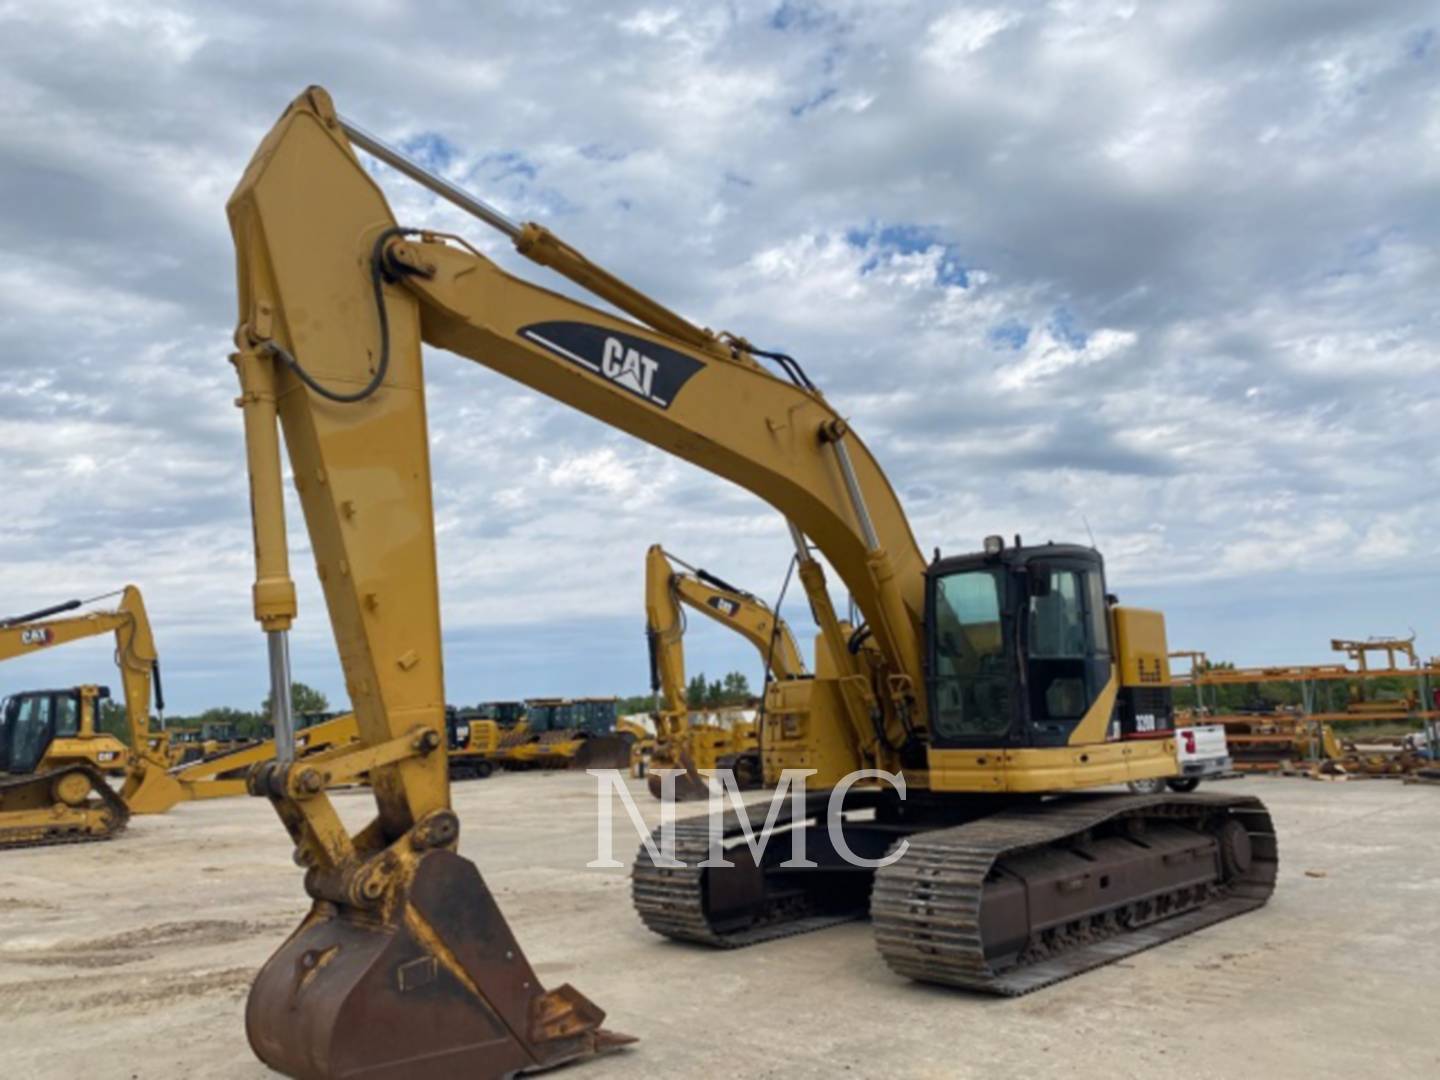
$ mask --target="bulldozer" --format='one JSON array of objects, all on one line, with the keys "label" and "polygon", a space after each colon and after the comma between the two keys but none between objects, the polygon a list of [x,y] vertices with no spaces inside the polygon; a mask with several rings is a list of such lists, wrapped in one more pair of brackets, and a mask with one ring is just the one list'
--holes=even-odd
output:
[{"label": "bulldozer", "polygon": [[505,741],[497,751],[497,759],[510,769],[565,769],[582,770],[596,768],[629,768],[634,736],[626,730],[616,730],[616,698],[549,698],[527,700],[523,736]]},{"label": "bulldozer", "polygon": [[[99,706],[111,693],[106,686],[84,686],[61,690],[26,691],[10,695],[0,707],[0,773],[9,774],[0,780],[0,848],[107,838],[121,830],[131,815],[163,814],[181,802],[245,794],[245,771],[276,756],[274,740],[243,741],[231,725],[208,724],[193,731],[150,730],[151,685],[161,715],[164,707],[160,668],[148,615],[139,588],[126,585],[116,608],[55,619],[84,605],[76,599],[0,623],[0,661],[88,637],[114,633],[123,680],[129,744],[97,729]],[[355,737],[354,716],[316,716],[303,724],[296,739],[297,753],[306,754],[346,743]],[[107,774],[124,777],[118,794],[104,781]]]},{"label": "bulldozer", "polygon": [[[91,601],[72,600],[0,622],[0,661],[100,635],[113,634],[124,689],[129,745],[97,729],[99,703],[110,696],[108,688],[88,686],[56,691],[29,691],[10,696],[0,712],[0,773],[8,774],[0,780],[0,848],[107,839],[122,831],[131,813],[160,813],[178,801],[175,783],[169,778],[170,750],[166,733],[149,731],[152,681],[158,706],[163,714],[163,695],[153,634],[140,591],[132,585],[113,593],[121,599],[115,608],[69,615]],[[123,773],[125,783],[117,794],[106,781],[106,773]]]},{"label": "bulldozer", "polygon": [[685,609],[695,610],[740,634],[757,649],[764,665],[764,683],[808,677],[797,643],[787,624],[760,599],[703,569],[689,566],[657,544],[647,549],[645,584],[646,631],[657,742],[650,756],[647,786],[655,798],[664,795],[664,770],[677,770],[672,797],[678,800],[707,798],[711,790],[705,777],[718,771],[730,772],[738,789],[761,787],[763,773],[755,724],[738,718],[727,724],[696,719],[687,700],[683,638],[686,628]]},{"label": "bulldozer", "polygon": [[99,730],[100,705],[111,697],[109,686],[85,685],[59,689],[27,690],[8,695],[0,705],[0,772],[23,775],[47,772],[80,763],[108,776],[124,775],[130,756],[129,746],[112,734]]},{"label": "bulldozer", "polygon": [[[250,773],[251,792],[269,798],[294,842],[313,910],[256,977],[245,1009],[251,1046],[270,1067],[296,1077],[454,1075],[503,1077],[609,1051],[626,1041],[602,1028],[603,1011],[569,986],[545,991],[475,866],[455,853],[460,823],[449,803],[439,608],[421,342],[463,356],[745,488],[782,512],[820,636],[813,679],[772,683],[761,738],[766,783],[803,771],[812,784],[787,812],[731,811],[718,838],[728,858],[710,861],[707,824],[675,826],[674,859],[637,855],[631,897],[645,925],[668,938],[722,948],[746,946],[870,913],[883,960],[910,978],[993,993],[1018,994],[1261,906],[1273,891],[1278,845],[1264,804],[1251,796],[1097,794],[1094,788],[1177,772],[1169,694],[1152,679],[1165,650],[1163,617],[1111,600],[1099,551],[1077,545],[985,542],[978,552],[925,558],[880,464],[793,357],[697,326],[607,272],[537,223],[520,224],[339,115],[325,90],[312,86],[295,99],[260,144],[227,206],[237,252],[238,324],[235,336],[256,551],[255,614],[267,638],[278,747],[288,749],[289,632],[297,613],[286,538],[281,462],[282,432],[360,735],[356,744],[303,760],[282,756]],[[363,151],[509,237],[517,252],[619,310],[619,316],[508,274],[464,239],[398,224]],[[353,834],[334,811],[326,784],[368,770],[378,813]],[[811,838],[809,861],[744,843],[743,831]],[[848,590],[861,620],[847,632],[835,612],[817,550]]]}]

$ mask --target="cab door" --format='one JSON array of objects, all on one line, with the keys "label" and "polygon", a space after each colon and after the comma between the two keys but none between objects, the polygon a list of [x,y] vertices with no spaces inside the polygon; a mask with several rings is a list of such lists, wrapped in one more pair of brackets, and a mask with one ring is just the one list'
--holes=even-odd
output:
[{"label": "cab door", "polygon": [[1017,721],[1021,714],[1016,702],[1014,665],[1011,573],[1001,567],[985,565],[932,576],[927,594],[928,663],[932,743],[938,747],[994,747],[1024,744],[1027,736]]},{"label": "cab door", "polygon": [[1022,627],[1028,725],[1033,746],[1064,746],[1077,726],[1106,687],[1111,675],[1111,646],[1101,567],[1081,560],[1031,561],[1023,576],[1026,592]]},{"label": "cab door", "polygon": [[23,695],[14,701],[16,706],[9,727],[7,772],[21,775],[35,772],[54,738],[55,696],[51,694]]},{"label": "cab door", "polygon": [[19,698],[7,697],[0,704],[0,773],[7,773],[11,771],[10,766],[12,734],[14,727],[14,721],[21,703]]}]

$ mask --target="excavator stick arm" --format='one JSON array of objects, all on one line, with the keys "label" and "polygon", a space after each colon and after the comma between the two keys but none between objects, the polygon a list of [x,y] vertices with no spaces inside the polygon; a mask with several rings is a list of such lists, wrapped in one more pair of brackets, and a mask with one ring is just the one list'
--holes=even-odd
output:
[{"label": "excavator stick arm", "polygon": [[269,798],[295,842],[315,909],[255,980],[246,1011],[252,1048],[271,1067],[295,1077],[408,1077],[419,1073],[495,1077],[556,1064],[628,1041],[598,1027],[603,1014],[568,987],[546,992],[530,969],[474,866],[455,854],[459,825],[449,803],[437,572],[421,350],[419,298],[383,273],[374,256],[395,227],[383,195],[354,157],[323,91],[310,90],[292,105],[261,145],[227,206],[236,246],[241,325],[236,334],[256,547],[255,615],[272,639],[272,686],[289,678],[284,635],[297,612],[288,573],[277,425],[284,438],[358,730],[345,759],[367,761],[377,812],[371,824],[351,836],[325,793],[324,771],[303,759],[266,761],[250,771],[249,790]]},{"label": "excavator stick arm", "polygon": [[783,679],[799,677],[805,674],[805,666],[796,641],[787,624],[755,597],[730,588],[720,588],[696,576],[678,573],[672,577],[672,587],[679,602],[725,626],[745,639],[757,650],[766,666],[767,675]]}]

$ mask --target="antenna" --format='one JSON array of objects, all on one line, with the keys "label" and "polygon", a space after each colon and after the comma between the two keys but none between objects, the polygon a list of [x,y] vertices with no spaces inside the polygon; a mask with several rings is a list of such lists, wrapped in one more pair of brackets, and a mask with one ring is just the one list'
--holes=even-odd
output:
[{"label": "antenna", "polygon": [[1094,549],[1098,550],[1094,535],[1089,524],[1088,519],[1082,512],[1082,521],[1085,527],[1090,540],[1090,546]]}]

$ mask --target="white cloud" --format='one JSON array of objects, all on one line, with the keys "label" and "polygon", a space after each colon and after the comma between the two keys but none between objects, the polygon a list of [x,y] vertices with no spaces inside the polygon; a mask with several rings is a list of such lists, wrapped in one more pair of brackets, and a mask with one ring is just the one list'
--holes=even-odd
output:
[{"label": "white cloud", "polygon": [[1001,391],[1019,390],[1030,384],[1069,369],[1090,367],[1122,355],[1134,346],[1139,337],[1132,331],[1103,328],[1091,334],[1083,344],[1078,346],[1058,338],[1047,328],[1032,335],[1020,360],[1000,373],[996,383]]},{"label": "white cloud", "polygon": [[[1426,5],[1035,3],[539,3],[411,17],[403,4],[171,3],[0,5],[0,238],[9,257],[0,272],[0,448],[8,525],[0,536],[0,609],[20,609],[136,579],[148,592],[184,705],[258,698],[260,645],[249,616],[250,543],[234,377],[225,361],[234,312],[232,255],[222,205],[256,143],[293,92],[321,80],[347,114],[395,141],[441,136],[445,174],[518,216],[540,218],[594,258],[694,319],[794,353],[875,451],[907,505],[921,547],[969,548],[990,531],[1072,540],[1093,527],[1119,591],[1192,588],[1209,603],[1244,602],[1257,572],[1316,597],[1328,575],[1427,575],[1440,545],[1433,514],[1440,449],[1433,435],[1440,333],[1433,308],[1440,226],[1433,14]],[[644,546],[656,540],[740,583],[776,589],[790,551],[780,515],[734,487],[436,350],[426,360],[450,674],[458,696],[546,691],[514,674],[568,633],[584,640],[547,670],[616,691],[645,683],[639,577]],[[463,233],[509,268],[551,288],[558,283],[449,206],[377,168],[400,218]],[[290,521],[303,609],[296,660],[336,696],[341,692],[298,512]],[[576,627],[603,626],[607,652]],[[1402,628],[1429,616],[1396,610]]]},{"label": "white cloud", "polygon": [[928,61],[944,69],[951,69],[963,63],[965,55],[981,51],[1001,32],[1017,24],[1022,19],[1020,13],[1006,9],[961,7],[935,20],[927,29],[931,39],[922,49],[922,55]]}]

